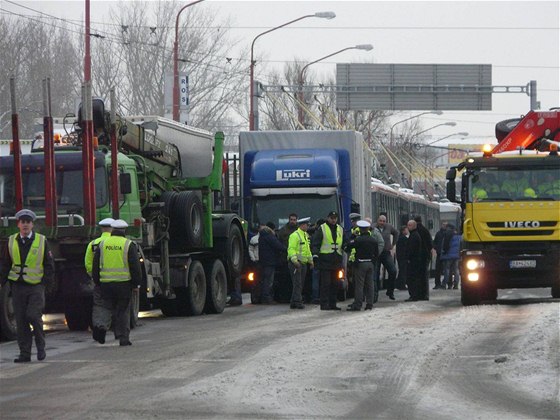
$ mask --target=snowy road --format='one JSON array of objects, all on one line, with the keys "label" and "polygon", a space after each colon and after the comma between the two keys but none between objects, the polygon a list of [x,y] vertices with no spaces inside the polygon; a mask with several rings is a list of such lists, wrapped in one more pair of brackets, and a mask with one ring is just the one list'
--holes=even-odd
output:
[{"label": "snowy road", "polygon": [[103,346],[93,343],[87,333],[53,332],[47,336],[47,360],[22,366],[11,363],[17,347],[15,343],[1,343],[1,378],[0,411],[2,418],[100,419],[155,418],[169,419],[198,418],[292,418],[483,419],[560,418],[559,389],[559,324],[560,302],[549,298],[549,289],[533,289],[522,291],[503,291],[498,304],[464,308],[460,304],[458,291],[434,291],[429,302],[403,302],[406,292],[397,292],[397,302],[390,302],[384,294],[372,312],[325,312],[310,304],[302,311],[290,310],[286,305],[258,306],[248,304],[227,310],[223,315],[168,319],[153,315],[142,320],[143,326],[131,332],[133,347],[121,348],[112,341]]}]

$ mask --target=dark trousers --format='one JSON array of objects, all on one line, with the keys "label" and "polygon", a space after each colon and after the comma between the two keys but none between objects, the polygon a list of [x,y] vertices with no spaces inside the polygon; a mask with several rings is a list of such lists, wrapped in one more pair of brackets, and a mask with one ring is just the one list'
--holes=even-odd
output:
[{"label": "dark trousers", "polygon": [[407,270],[407,281],[408,291],[411,298],[417,300],[421,299],[421,283],[423,278],[422,261],[408,261]]},{"label": "dark trousers", "polygon": [[396,287],[399,289],[404,289],[406,285],[407,273],[407,263],[406,259],[401,259],[399,260],[398,261],[398,275],[396,281]]},{"label": "dark trousers", "polygon": [[425,300],[429,300],[429,276],[431,260],[429,259],[424,259],[420,265],[421,272],[420,276],[419,287],[419,299]]},{"label": "dark trousers", "polygon": [[356,262],[354,266],[354,276],[355,292],[354,301],[352,307],[361,309],[364,298],[364,293],[365,291],[366,303],[370,307],[374,302],[374,295],[375,291],[374,280],[374,262]]},{"label": "dark trousers", "polygon": [[332,307],[336,306],[338,286],[338,281],[337,277],[338,269],[327,270],[322,268],[320,271],[320,304],[322,308]]},{"label": "dark trousers", "polygon": [[111,282],[101,283],[100,287],[101,293],[101,300],[103,303],[103,307],[111,311],[113,316],[114,322],[113,329],[114,327],[115,338],[121,341],[126,341],[129,339],[130,329],[130,304],[132,291],[130,282]]},{"label": "dark trousers", "polygon": [[435,271],[434,278],[435,282],[435,286],[441,286],[441,277],[443,273],[443,264],[439,254],[436,259]]},{"label": "dark trousers", "polygon": [[261,266],[261,303],[267,304],[273,301],[272,296],[273,295],[272,290],[274,281],[275,271],[275,266]]},{"label": "dark trousers", "polygon": [[21,357],[31,357],[32,340],[34,335],[37,350],[45,350],[45,337],[43,329],[42,312],[45,305],[45,290],[43,284],[31,285],[21,282],[10,282],[12,293],[12,298],[16,320],[17,330],[17,339]]},{"label": "dark trousers", "polygon": [[[383,265],[388,273],[388,279],[386,287],[388,293],[393,293],[395,288],[395,283],[397,272],[391,252],[385,250],[379,255],[378,261],[376,265],[377,269],[377,273],[376,278],[379,279],[380,277],[380,273],[381,265]],[[378,287],[380,282],[378,281]]]}]

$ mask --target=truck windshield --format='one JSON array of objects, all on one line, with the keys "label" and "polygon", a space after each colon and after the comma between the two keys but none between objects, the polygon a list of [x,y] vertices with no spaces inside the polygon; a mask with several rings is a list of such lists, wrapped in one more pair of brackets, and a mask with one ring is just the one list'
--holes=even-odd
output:
[{"label": "truck windshield", "polygon": [[468,202],[493,201],[537,201],[541,200],[548,201],[560,201],[560,181],[558,168],[542,167],[524,167],[520,166],[515,168],[486,168],[473,170],[468,177]]},{"label": "truck windshield", "polygon": [[311,223],[315,223],[319,219],[325,219],[328,212],[332,210],[339,211],[338,199],[336,195],[302,195],[258,197],[254,203],[251,223],[266,223],[271,221],[279,228],[286,224],[291,213],[295,213],[300,217],[311,217]]},{"label": "truck windshield", "polygon": [[[67,210],[72,210],[80,213],[83,207],[83,192],[82,170],[70,170],[62,172],[57,170],[56,177],[56,185],[59,209]],[[22,173],[23,190],[24,196],[24,207],[43,213],[45,208],[44,175],[42,172]],[[15,203],[14,180],[13,174],[0,174],[0,198],[1,214],[4,216],[15,214]],[[95,171],[96,203],[97,208],[106,205],[108,197],[108,190],[106,176],[104,167],[98,167]]]}]

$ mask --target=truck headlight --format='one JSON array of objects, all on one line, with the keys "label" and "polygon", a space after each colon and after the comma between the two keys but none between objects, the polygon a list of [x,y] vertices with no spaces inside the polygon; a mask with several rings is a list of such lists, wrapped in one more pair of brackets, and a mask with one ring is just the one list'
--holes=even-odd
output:
[{"label": "truck headlight", "polygon": [[468,270],[474,270],[478,268],[483,268],[485,267],[485,263],[484,260],[470,259],[468,259],[465,265]]},{"label": "truck headlight", "polygon": [[475,272],[471,272],[473,273],[468,273],[467,278],[470,281],[475,282],[479,280],[479,274]]}]

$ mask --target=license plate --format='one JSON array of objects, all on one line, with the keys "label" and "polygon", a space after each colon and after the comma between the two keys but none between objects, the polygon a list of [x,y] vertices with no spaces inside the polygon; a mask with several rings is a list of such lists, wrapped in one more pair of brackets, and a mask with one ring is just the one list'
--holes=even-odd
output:
[{"label": "license plate", "polygon": [[536,260],[513,260],[509,262],[510,269],[511,268],[536,268]]}]

